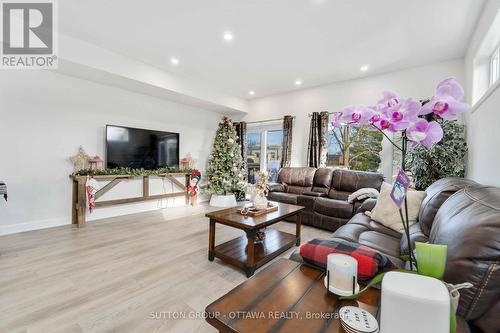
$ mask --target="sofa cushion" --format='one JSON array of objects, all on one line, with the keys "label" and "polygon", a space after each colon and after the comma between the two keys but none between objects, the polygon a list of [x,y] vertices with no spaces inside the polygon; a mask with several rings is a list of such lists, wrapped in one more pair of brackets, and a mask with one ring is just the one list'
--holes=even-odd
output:
[{"label": "sofa cushion", "polygon": [[380,190],[383,180],[383,175],[379,173],[359,171],[348,170],[342,169],[336,169],[333,171],[332,188],[339,191],[350,192],[354,192],[359,189],[364,188],[374,188]]},{"label": "sofa cushion", "polygon": [[352,217],[353,213],[353,204],[351,204],[346,201],[337,200],[326,198],[316,198],[314,205],[314,211],[324,215],[339,217],[348,219]]},{"label": "sofa cushion", "polygon": [[284,185],[283,184],[275,183],[271,183],[269,186],[269,191],[272,192],[285,192],[286,190]]},{"label": "sofa cushion", "polygon": [[[380,194],[378,198],[375,206],[371,213],[371,218],[387,227],[404,234],[404,227],[401,219],[399,210],[391,197],[392,186],[390,184],[384,183],[381,188]],[[414,224],[417,222],[420,206],[426,194],[422,191],[407,191],[408,213],[408,226]],[[404,209],[404,203],[402,207]]]},{"label": "sofa cushion", "polygon": [[314,239],[300,246],[300,253],[304,261],[319,267],[326,268],[328,255],[333,253],[349,255],[356,259],[358,263],[358,279],[363,280],[369,279],[376,275],[379,271],[383,271],[390,270],[395,268],[391,261],[384,254],[362,245],[344,240],[340,239]]},{"label": "sofa cushion", "polygon": [[297,205],[305,207],[307,211],[313,211],[314,204],[315,202],[318,197],[314,196],[304,195],[298,195],[297,198]]},{"label": "sofa cushion", "polygon": [[312,225],[319,228],[331,231],[335,231],[342,226],[346,224],[349,220],[349,218],[344,218],[326,215],[317,212],[313,212],[313,221]]},{"label": "sofa cushion", "polygon": [[467,186],[480,186],[475,181],[462,178],[453,178],[444,178],[437,181],[430,185],[426,190],[426,197],[422,203],[419,215],[419,220],[423,234],[429,236],[435,216],[441,206],[451,195]]},{"label": "sofa cushion", "polygon": [[313,183],[312,191],[315,192],[323,193],[327,194],[330,189],[331,184],[333,175],[333,169],[329,168],[318,168],[314,176]]},{"label": "sofa cushion", "polygon": [[366,215],[361,213],[362,214],[357,214],[352,217],[352,219],[350,219],[349,224],[356,224],[361,225],[367,228],[368,229],[381,233],[385,234],[394,238],[400,238],[401,234],[400,233],[381,224],[371,219],[370,218],[370,217]]},{"label": "sofa cushion", "polygon": [[342,191],[341,191],[334,189],[330,189],[330,190],[328,193],[328,197],[332,199],[347,201],[349,196],[350,194],[351,196],[352,192]]},{"label": "sofa cushion", "polygon": [[331,238],[334,239],[343,239],[349,241],[358,243],[372,248],[388,256],[393,264],[398,267],[404,267],[404,263],[400,258],[400,234],[376,222],[371,220],[365,215],[360,213],[355,215],[347,224],[342,226],[334,232]]},{"label": "sofa cushion", "polygon": [[[461,295],[457,313],[468,321],[475,320],[486,314],[498,301],[500,296],[500,188],[483,186],[484,187],[467,187],[457,192],[448,198],[438,210],[431,231],[429,239],[429,243],[448,245],[447,263],[444,280],[453,284],[468,282],[473,283],[473,288],[460,290]],[[497,314],[494,328],[500,327],[500,318]]]},{"label": "sofa cushion", "polygon": [[271,192],[267,195],[268,200],[276,201],[284,203],[293,204],[297,204],[297,194],[288,193],[280,192]]},{"label": "sofa cushion", "polygon": [[311,187],[304,187],[300,186],[290,185],[285,184],[287,194],[288,193],[298,194],[302,194],[305,192],[309,192],[311,189]]},{"label": "sofa cushion", "polygon": [[288,167],[281,169],[278,175],[278,183],[285,184],[288,186],[300,188],[308,188],[308,190],[311,190],[316,169],[309,167]]}]

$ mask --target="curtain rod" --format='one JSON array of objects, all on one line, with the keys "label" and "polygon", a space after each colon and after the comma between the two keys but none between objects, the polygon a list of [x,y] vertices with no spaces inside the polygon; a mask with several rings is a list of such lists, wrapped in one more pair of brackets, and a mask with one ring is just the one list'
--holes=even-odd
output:
[{"label": "curtain rod", "polygon": [[[262,123],[266,122],[279,121],[283,120],[283,118],[277,118],[273,119],[270,119],[257,121],[245,122],[248,124]],[[292,119],[294,119],[297,117],[293,116],[292,115]]]},{"label": "curtain rod", "polygon": [[[332,114],[338,113],[336,112],[327,112],[331,115]],[[308,117],[311,117],[312,115],[312,113],[310,113],[309,112]]]}]

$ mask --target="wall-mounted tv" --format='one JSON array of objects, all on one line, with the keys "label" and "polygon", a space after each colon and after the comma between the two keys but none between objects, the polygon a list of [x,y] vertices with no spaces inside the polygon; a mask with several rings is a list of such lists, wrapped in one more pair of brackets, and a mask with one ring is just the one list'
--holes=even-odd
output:
[{"label": "wall-mounted tv", "polygon": [[179,134],[175,133],[133,128],[110,125],[106,125],[106,168],[112,168],[123,167],[153,169],[165,167],[175,168],[179,167]]}]

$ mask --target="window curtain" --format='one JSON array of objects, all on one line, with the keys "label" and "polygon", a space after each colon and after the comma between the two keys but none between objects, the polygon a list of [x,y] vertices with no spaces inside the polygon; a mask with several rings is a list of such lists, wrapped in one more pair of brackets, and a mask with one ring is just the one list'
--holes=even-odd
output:
[{"label": "window curtain", "polygon": [[[235,122],[233,124],[235,128],[237,136],[237,142],[240,147],[240,151],[242,159],[242,172],[244,176],[244,180],[247,181],[248,176],[247,159],[247,142],[246,138],[247,132],[247,126],[246,122]],[[245,191],[235,193],[237,201],[245,200]]]},{"label": "window curtain", "polygon": [[293,116],[288,115],[283,118],[283,138],[282,147],[281,164],[281,168],[286,167],[290,167],[291,161],[292,138],[293,124]]},{"label": "window curtain", "polygon": [[322,167],[326,167],[327,153],[328,131],[329,113],[325,111],[320,113],[318,112],[313,112],[311,118],[308,148],[307,163],[309,167],[313,167],[317,168]]}]

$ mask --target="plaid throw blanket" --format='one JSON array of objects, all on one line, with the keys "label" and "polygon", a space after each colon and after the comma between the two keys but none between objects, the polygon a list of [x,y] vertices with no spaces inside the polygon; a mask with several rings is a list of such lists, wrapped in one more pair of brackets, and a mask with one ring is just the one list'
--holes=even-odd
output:
[{"label": "plaid throw blanket", "polygon": [[4,195],[3,196],[5,200],[6,202],[8,198],[7,191],[7,187],[5,183],[1,181],[0,182],[0,195]]},{"label": "plaid throw blanket", "polygon": [[355,258],[358,262],[358,280],[366,280],[371,278],[376,275],[379,271],[387,271],[396,268],[390,260],[383,254],[368,247],[351,242],[339,239],[338,240],[326,239],[316,239],[304,244],[300,248],[300,253],[305,262],[321,267],[326,269],[327,256],[332,253],[336,253],[349,255]]}]

